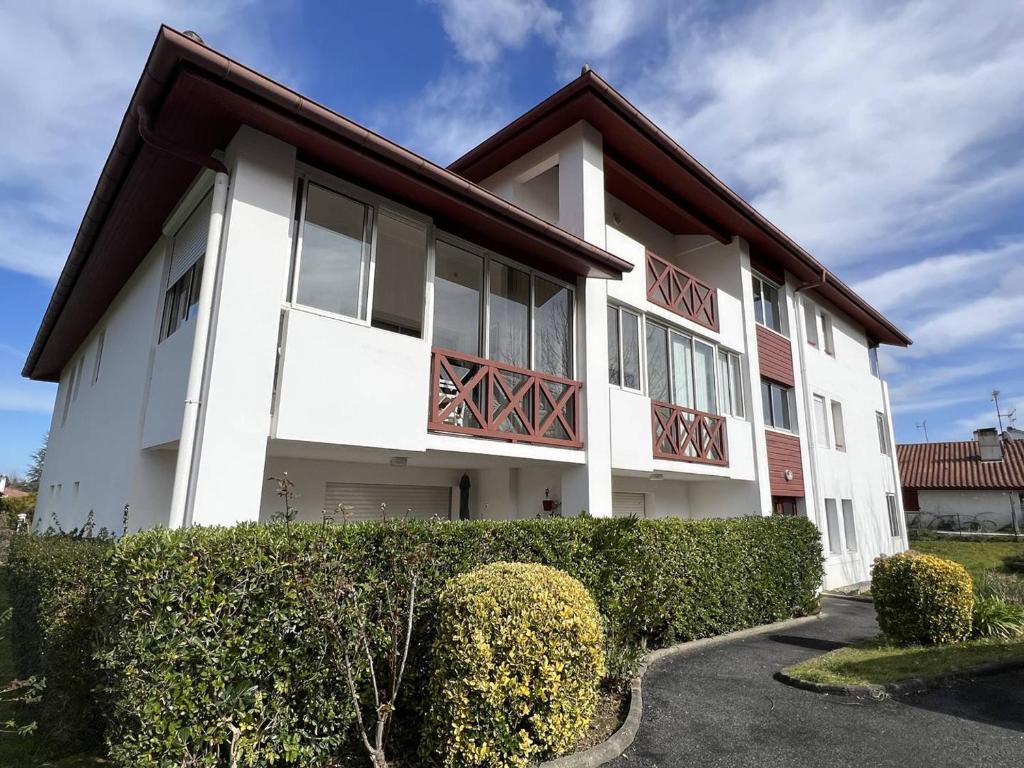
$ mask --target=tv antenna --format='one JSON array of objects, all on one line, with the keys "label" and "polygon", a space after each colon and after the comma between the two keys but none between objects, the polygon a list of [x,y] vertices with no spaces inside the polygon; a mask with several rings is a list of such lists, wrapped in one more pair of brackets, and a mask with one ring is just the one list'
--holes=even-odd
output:
[{"label": "tv antenna", "polygon": [[927,420],[925,419],[915,425],[918,430],[923,430],[926,443],[930,442],[928,437],[927,426]]},{"label": "tv antenna", "polygon": [[1000,390],[994,388],[991,398],[995,405],[1000,434],[1004,431],[1003,424],[1003,417],[1006,417],[1008,427],[1012,427],[1016,420],[1016,407],[1008,412],[1002,412],[999,405],[999,400]]}]

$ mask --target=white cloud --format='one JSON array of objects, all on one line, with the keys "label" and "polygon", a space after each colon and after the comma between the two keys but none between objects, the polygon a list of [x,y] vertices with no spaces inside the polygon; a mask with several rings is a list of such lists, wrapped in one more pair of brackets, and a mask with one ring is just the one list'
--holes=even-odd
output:
[{"label": "white cloud", "polygon": [[992,2],[808,3],[774,2],[720,27],[695,22],[688,13],[684,22],[667,21],[668,53],[663,61],[649,66],[622,87],[692,153],[729,182],[739,186],[766,215],[831,265],[861,261],[985,226],[987,211],[1024,190],[1024,158],[1006,147],[1006,139],[1024,124],[1024,18],[1020,5]]},{"label": "white cloud", "polygon": [[214,4],[192,0],[106,0],[94,3],[0,3],[0,27],[8,32],[0,49],[0,101],[10,106],[0,126],[0,240],[0,267],[52,279],[59,273],[161,21],[199,31],[214,47],[232,52],[249,63],[280,73],[281,61],[270,61],[263,44],[265,26],[272,22],[265,14],[249,13],[250,0]]},{"label": "white cloud", "polygon": [[443,26],[457,53],[466,60],[476,64],[491,64],[507,49],[522,48],[535,34],[551,40],[561,20],[561,13],[548,5],[542,0],[431,0],[440,9]]}]

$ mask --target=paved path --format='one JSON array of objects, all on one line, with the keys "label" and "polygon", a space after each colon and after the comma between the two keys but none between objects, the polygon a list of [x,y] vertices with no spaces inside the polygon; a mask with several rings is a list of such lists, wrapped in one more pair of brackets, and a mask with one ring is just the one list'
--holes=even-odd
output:
[{"label": "paved path", "polygon": [[871,603],[825,598],[825,618],[777,635],[766,635],[710,648],[697,654],[663,660],[650,669],[643,682],[644,709],[641,727],[635,742],[622,757],[608,765],[623,768],[691,766],[697,768],[752,766],[758,768],[793,766],[812,768],[895,766],[904,767],[1024,766],[1024,671],[983,678],[951,688],[882,702],[824,695],[792,688],[771,679],[776,670],[845,643],[877,634]]}]

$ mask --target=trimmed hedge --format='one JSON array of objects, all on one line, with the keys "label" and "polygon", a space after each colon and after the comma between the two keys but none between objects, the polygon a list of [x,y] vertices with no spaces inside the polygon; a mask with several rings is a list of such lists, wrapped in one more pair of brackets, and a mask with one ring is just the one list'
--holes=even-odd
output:
[{"label": "trimmed hedge", "polygon": [[972,614],[974,607],[973,582],[965,566],[950,560],[911,551],[876,559],[873,565],[871,589],[879,626],[884,634],[899,645],[959,643],[970,636],[972,628]]},{"label": "trimmed hedge", "polygon": [[36,716],[41,728],[50,740],[63,747],[88,749],[102,743],[103,721],[95,697],[100,675],[92,655],[99,642],[103,599],[97,588],[102,565],[111,547],[110,540],[72,538],[68,536],[32,535],[21,534],[14,537],[10,548],[8,581],[12,610],[11,638],[16,672],[22,678],[37,676],[46,679]]},{"label": "trimmed hedge", "polygon": [[[606,622],[609,657],[642,644],[655,647],[814,612],[822,573],[818,529],[804,518],[750,518],[723,520],[618,520],[579,518],[493,522],[244,525],[226,529],[153,530],[129,536],[111,547],[84,541],[37,537],[12,566],[24,585],[36,584],[38,598],[14,606],[28,623],[45,614],[55,638],[64,632],[82,638],[77,661],[67,660],[69,676],[86,686],[97,679],[85,660],[96,653],[103,674],[102,703],[112,758],[123,766],[218,765],[233,755],[241,766],[303,764],[360,754],[350,726],[355,713],[334,662],[349,637],[324,631],[325,618],[343,620],[330,588],[340,577],[360,585],[363,594],[380,596],[407,572],[411,559],[422,564],[415,632],[394,734],[409,741],[394,748],[410,754],[418,748],[431,647],[436,635],[438,593],[449,578],[496,561],[541,563],[564,571],[587,586]],[[82,549],[71,569],[43,551],[50,546]],[[59,612],[41,608],[49,600],[65,605]],[[98,580],[103,603],[95,606]]]},{"label": "trimmed hedge", "polygon": [[437,638],[434,643],[429,699],[427,756],[439,756],[444,767],[522,768],[541,757],[567,751],[586,733],[597,703],[597,690],[604,673],[602,623],[597,608],[583,585],[563,572],[538,564],[495,563],[451,579],[440,594]]}]

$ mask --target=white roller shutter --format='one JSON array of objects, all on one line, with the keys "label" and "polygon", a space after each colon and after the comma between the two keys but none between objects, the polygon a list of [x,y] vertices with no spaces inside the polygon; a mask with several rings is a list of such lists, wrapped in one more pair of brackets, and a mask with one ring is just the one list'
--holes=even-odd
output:
[{"label": "white roller shutter", "polygon": [[332,513],[339,504],[351,507],[351,521],[381,520],[381,503],[387,504],[386,513],[389,520],[407,517],[413,519],[429,519],[435,517],[446,520],[450,518],[451,488],[442,486],[421,486],[327,482],[325,490],[325,509]]},{"label": "white roller shutter", "polygon": [[645,517],[645,494],[641,493],[614,492],[612,495],[614,517],[625,517],[634,516],[641,519]]},{"label": "white roller shutter", "polygon": [[209,222],[211,214],[211,198],[208,194],[204,199],[189,216],[173,238],[170,271],[168,277],[168,287],[173,286],[182,275],[204,255],[207,242]]}]

